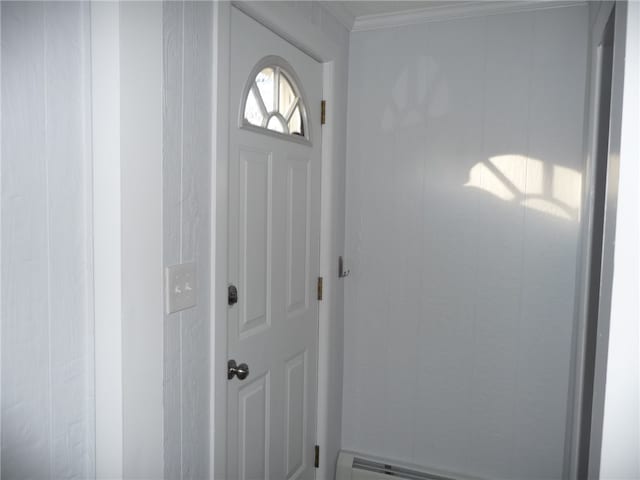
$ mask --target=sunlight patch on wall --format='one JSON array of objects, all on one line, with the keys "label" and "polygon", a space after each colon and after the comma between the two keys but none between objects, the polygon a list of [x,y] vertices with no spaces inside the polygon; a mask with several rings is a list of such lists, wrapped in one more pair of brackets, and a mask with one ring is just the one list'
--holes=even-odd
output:
[{"label": "sunlight patch on wall", "polygon": [[557,165],[553,165],[553,180],[552,189],[554,198],[561,202],[578,211],[582,192],[582,175],[573,169]]},{"label": "sunlight patch on wall", "polygon": [[531,209],[556,217],[572,221],[579,221],[582,177],[576,170],[561,166],[548,164],[538,159],[530,158],[520,155],[503,155],[491,157],[488,161],[479,162],[469,170],[469,179],[465,186],[481,189],[505,201],[512,201]]},{"label": "sunlight patch on wall", "polygon": [[475,187],[484,190],[501,199],[508,201],[514,200],[516,196],[514,192],[509,187],[499,176],[502,173],[496,173],[494,164],[478,163],[470,170],[469,177],[469,181],[464,185],[468,187]]}]

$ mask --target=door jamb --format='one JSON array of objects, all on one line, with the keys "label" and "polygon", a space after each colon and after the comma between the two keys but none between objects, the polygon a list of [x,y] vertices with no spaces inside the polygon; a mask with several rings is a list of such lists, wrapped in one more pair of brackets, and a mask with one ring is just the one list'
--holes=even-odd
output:
[{"label": "door jamb", "polygon": [[227,305],[224,301],[227,284],[227,235],[229,123],[230,118],[228,104],[230,52],[230,4],[226,2],[213,2],[213,33],[212,117],[212,150],[213,154],[210,185],[212,190],[210,211],[211,245],[210,265],[211,285],[210,300],[211,304],[210,335],[210,366],[209,465],[209,479],[224,478],[226,474],[226,419],[227,379],[222,373],[222,366],[226,364],[227,352]]},{"label": "door jamb", "polygon": [[599,54],[599,44],[604,32],[605,25],[613,9],[613,3],[602,3],[588,25],[589,33],[587,79],[585,99],[584,153],[585,159],[585,171],[583,185],[583,211],[581,218],[580,234],[582,239],[578,259],[577,286],[579,293],[576,299],[572,373],[573,383],[570,390],[571,396],[569,402],[565,447],[564,474],[567,478],[577,479],[579,467],[579,455],[582,431],[581,424],[583,399],[586,393],[584,382],[587,335],[587,318],[589,306],[590,275],[592,255],[592,231],[594,227],[594,201],[593,194],[595,190],[598,124],[599,114],[601,69]]},{"label": "door jamb", "polygon": [[622,129],[622,120],[625,68],[627,9],[627,2],[615,1],[613,57],[611,89],[608,148],[607,183],[601,265],[602,267],[599,294],[598,320],[593,391],[593,397],[588,470],[589,478],[600,478],[600,465],[602,444],[609,343],[609,332],[611,317],[617,208],[618,200],[618,186]]},{"label": "door jamb", "polygon": [[[611,300],[611,282],[615,233],[615,222],[617,202],[617,174],[620,146],[620,128],[624,74],[624,59],[627,7],[625,2],[603,1],[589,26],[592,37],[590,38],[589,105],[585,152],[587,159],[584,199],[586,207],[583,216],[582,234],[586,239],[582,247],[581,260],[584,264],[579,276],[580,286],[580,297],[577,303],[576,336],[577,343],[574,357],[572,397],[570,401],[571,417],[568,426],[567,447],[565,453],[565,474],[568,478],[576,479],[580,467],[578,453],[582,438],[586,433],[581,431],[581,410],[582,400],[585,395],[592,396],[591,430],[588,440],[590,444],[588,463],[588,478],[599,478],[606,371]],[[599,72],[595,63],[597,50],[607,22],[615,5],[613,68],[611,83],[610,124],[608,153],[609,163],[607,177],[612,173],[615,179],[608,179],[605,208],[605,219],[603,235],[602,266],[600,289],[600,305],[598,310],[597,341],[595,356],[594,384],[591,392],[584,392],[585,330],[589,289],[589,265],[592,255],[590,239],[593,222],[593,203],[590,194],[594,188],[596,155],[595,148],[599,113],[598,108]]]}]

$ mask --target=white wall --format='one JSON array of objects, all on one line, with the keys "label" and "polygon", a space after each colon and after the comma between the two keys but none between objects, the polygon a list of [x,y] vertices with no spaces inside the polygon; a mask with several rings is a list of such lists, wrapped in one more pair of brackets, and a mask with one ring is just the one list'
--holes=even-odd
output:
[{"label": "white wall", "polygon": [[195,262],[198,288],[197,304],[195,308],[164,316],[164,442],[165,478],[207,478],[209,466],[209,404],[210,254],[210,210],[212,154],[211,145],[212,123],[212,51],[213,19],[212,4],[203,2],[165,2],[163,6],[163,153],[162,157],[163,211],[163,264],[167,266],[179,263]]},{"label": "white wall", "polygon": [[[100,336],[97,340],[99,407],[99,476],[147,478],[204,478],[208,475],[209,395],[209,293],[211,126],[212,5],[208,3],[166,3],[154,2],[96,5],[91,19],[89,3],[2,4],[2,379],[2,474],[11,478],[89,478],[95,474],[94,425],[92,228],[106,236],[95,241]],[[197,308],[165,317],[163,301],[163,266],[189,261],[196,262],[199,288]],[[96,186],[96,210],[92,208],[92,186]],[[96,162],[96,178],[92,177],[92,152]],[[92,151],[92,110],[95,142]]]},{"label": "white wall", "polygon": [[[637,135],[640,130],[640,98],[638,90],[640,83],[640,2],[627,2],[626,35],[615,39],[625,43],[624,90],[616,93],[622,96],[622,123],[614,122],[621,127],[615,134],[620,134],[620,173],[615,231],[616,236],[612,290],[612,298],[608,345],[600,469],[600,479],[640,479],[640,380],[640,285],[639,281],[640,259],[638,248],[640,240],[639,229],[640,221],[638,187],[640,172],[638,165],[640,146]],[[623,5],[616,8],[616,15],[624,15]]]},{"label": "white wall", "polygon": [[88,478],[94,475],[93,325],[91,250],[91,184],[89,76],[89,11],[87,3],[13,3],[3,2],[1,6],[2,155],[1,214],[1,240],[2,418],[2,478]]},{"label": "white wall", "polygon": [[[2,8],[2,194],[1,198],[2,340],[2,476],[9,478],[91,478],[97,473],[100,478],[204,478],[208,475],[209,391],[209,220],[210,215],[212,4],[135,2],[92,5],[85,3],[3,3]],[[183,261],[195,261],[200,289],[197,308],[165,317],[163,299],[163,267]],[[96,290],[96,386],[101,398],[94,397],[93,286]],[[94,240],[93,228],[102,236]],[[94,426],[96,414],[100,428]]]},{"label": "white wall", "polygon": [[343,448],[445,470],[492,478],[562,478],[575,299],[575,278],[584,160],[582,154],[588,23],[588,8],[581,6],[462,19],[352,34],[349,80],[346,251],[352,272],[346,283]]}]

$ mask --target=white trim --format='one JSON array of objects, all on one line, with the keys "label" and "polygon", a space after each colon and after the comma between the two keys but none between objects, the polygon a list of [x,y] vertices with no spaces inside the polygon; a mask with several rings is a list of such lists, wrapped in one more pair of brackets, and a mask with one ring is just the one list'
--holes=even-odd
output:
[{"label": "white trim", "polygon": [[351,31],[363,31],[420,24],[439,21],[490,15],[530,11],[553,8],[562,8],[585,4],[585,0],[581,1],[526,0],[528,1],[470,1],[465,3],[421,8],[392,13],[366,15],[357,17],[354,22]]},{"label": "white trim", "polygon": [[347,7],[342,2],[326,0],[321,0],[320,3],[334,18],[348,30],[351,31],[353,28],[356,17],[351,10]]},{"label": "white trim", "polygon": [[614,265],[616,249],[616,228],[618,201],[618,184],[620,168],[620,155],[624,90],[627,7],[627,2],[616,1],[614,15],[613,69],[612,73],[608,147],[607,184],[603,231],[600,286],[599,291],[598,320],[596,338],[595,366],[593,390],[593,403],[591,415],[589,462],[588,478],[600,478],[601,453],[603,437],[603,425],[605,406],[610,331],[613,296]]},{"label": "white trim", "polygon": [[209,476],[211,480],[226,478],[226,424],[227,378],[224,370],[227,357],[227,304],[226,300],[227,276],[228,157],[229,128],[230,122],[228,95],[229,89],[230,39],[230,4],[226,2],[215,2],[213,8],[213,74],[212,116],[212,153],[211,186],[212,190],[210,214],[211,240],[211,276],[210,309],[212,317],[210,329],[210,459]]},{"label": "white trim", "polygon": [[121,245],[120,124],[120,46],[119,3],[92,1],[91,7],[92,144],[93,152],[93,216],[95,359],[95,445],[96,479],[123,478],[123,419],[122,356]]},{"label": "white trim", "polygon": [[581,241],[576,279],[578,291],[575,306],[573,364],[571,377],[573,382],[570,392],[570,400],[568,404],[568,411],[564,468],[565,478],[578,480],[582,427],[581,423],[583,402],[584,393],[584,381],[586,354],[586,329],[589,304],[589,294],[590,286],[589,275],[592,259],[592,232],[594,223],[595,161],[597,154],[597,143],[599,108],[600,78],[599,44],[601,41],[605,25],[613,8],[613,3],[606,2],[595,7],[599,10],[590,24],[589,51],[585,105],[584,145],[585,171],[583,182],[583,210],[580,221]]},{"label": "white trim", "polygon": [[163,232],[162,219],[163,193],[162,189],[163,127],[162,96],[163,66],[162,35],[163,29],[162,2],[121,2],[119,6],[120,14],[120,110],[121,226],[122,344],[123,437],[123,474],[125,478],[140,478],[155,479],[164,477],[163,384],[164,380],[163,297]]},{"label": "white trim", "polygon": [[[317,479],[333,478],[332,471],[328,467],[322,446],[326,445],[328,436],[329,408],[328,394],[330,382],[330,346],[331,337],[330,326],[331,306],[335,301],[332,297],[333,289],[327,287],[335,281],[332,275],[331,260],[332,256],[331,247],[333,231],[332,227],[332,205],[333,175],[332,148],[335,128],[325,128],[322,135],[321,164],[321,195],[320,224],[320,270],[323,277],[323,301],[319,302],[318,319],[318,346],[316,424],[316,443],[321,446],[320,465],[316,474]],[[327,103],[326,120],[325,125],[334,125],[332,116],[335,109],[335,94],[334,90],[335,68],[334,62],[328,62],[323,65],[323,97]]]},{"label": "white trim", "polygon": [[640,462],[637,455],[640,450],[640,251],[640,199],[637,188],[640,175],[638,160],[640,156],[640,142],[637,135],[640,130],[640,94],[638,87],[640,80],[640,2],[635,1],[625,4],[620,10],[626,9],[626,35],[618,37],[619,41],[625,43],[625,60],[620,135],[620,173],[619,192],[616,217],[616,236],[612,290],[612,299],[602,440],[599,479],[621,478],[640,478]]}]

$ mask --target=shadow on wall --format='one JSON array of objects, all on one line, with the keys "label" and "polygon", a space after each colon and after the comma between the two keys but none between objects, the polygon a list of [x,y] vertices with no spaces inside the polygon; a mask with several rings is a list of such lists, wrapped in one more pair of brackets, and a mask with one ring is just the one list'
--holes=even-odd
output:
[{"label": "shadow on wall", "polygon": [[[576,170],[559,164],[554,164],[522,154],[505,152],[476,163],[468,170],[468,178],[463,186],[481,190],[505,201],[514,202],[527,208],[558,218],[574,222],[579,222],[582,190],[582,174]],[[399,73],[391,94],[393,102],[384,109],[381,123],[382,129],[386,134],[401,131],[409,132],[418,130],[422,133],[425,127],[432,127],[430,119],[443,119],[448,113],[453,103],[445,77],[436,61],[430,57],[421,57],[415,64],[405,68]]]}]

